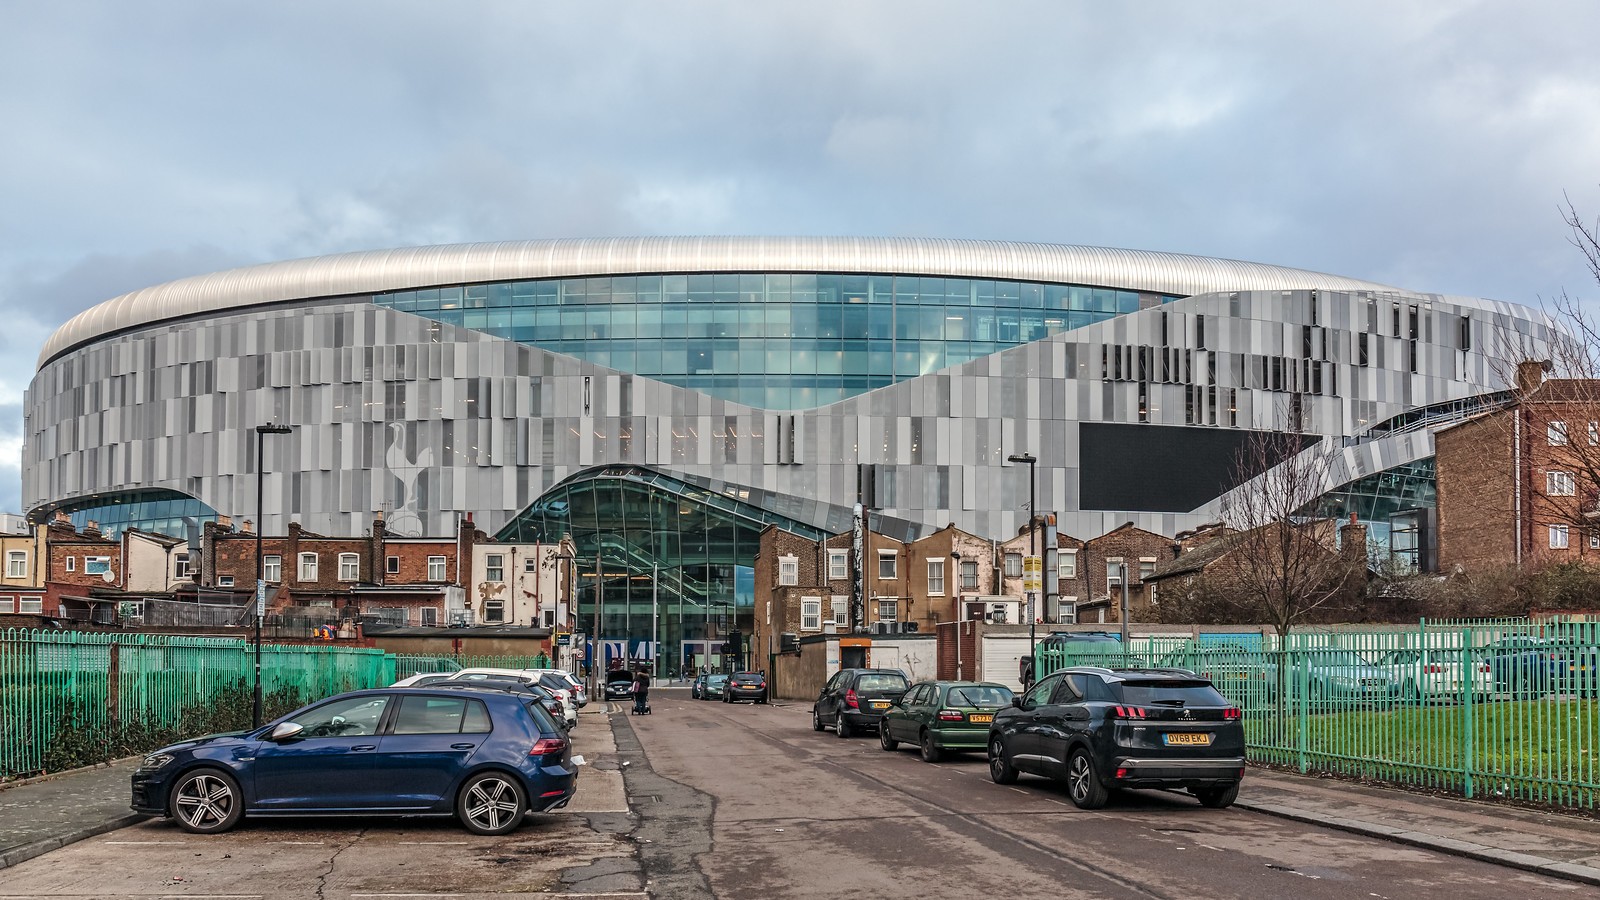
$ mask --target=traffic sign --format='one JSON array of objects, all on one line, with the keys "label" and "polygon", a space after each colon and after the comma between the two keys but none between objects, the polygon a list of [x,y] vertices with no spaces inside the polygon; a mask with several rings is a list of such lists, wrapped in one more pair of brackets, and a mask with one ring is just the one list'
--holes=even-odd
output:
[{"label": "traffic sign", "polygon": [[556,646],[565,647],[571,646],[571,634],[567,633],[561,633],[556,636]]}]

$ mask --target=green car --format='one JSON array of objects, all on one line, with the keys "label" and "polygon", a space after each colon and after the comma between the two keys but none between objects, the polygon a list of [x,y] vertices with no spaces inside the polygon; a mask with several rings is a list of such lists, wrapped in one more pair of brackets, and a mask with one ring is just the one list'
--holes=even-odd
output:
[{"label": "green car", "polygon": [[881,747],[886,751],[895,751],[902,741],[917,743],[926,762],[938,762],[946,751],[984,750],[987,746],[989,731],[996,710],[1010,706],[1013,694],[1009,688],[1001,684],[960,681],[927,681],[913,684],[902,698],[891,706],[882,718],[879,730]]}]

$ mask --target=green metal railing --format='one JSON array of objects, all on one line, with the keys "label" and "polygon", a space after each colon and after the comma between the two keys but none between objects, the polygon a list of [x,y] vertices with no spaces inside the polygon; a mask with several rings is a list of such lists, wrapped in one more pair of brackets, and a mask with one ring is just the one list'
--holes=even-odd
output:
[{"label": "green metal railing", "polygon": [[[65,768],[143,752],[175,739],[250,726],[254,664],[251,643],[242,639],[182,637],[134,633],[100,633],[11,629],[0,631],[0,778]],[[268,715],[274,717],[305,703],[339,692],[391,683],[395,664],[383,651],[363,648],[267,644],[262,647],[262,681]]]},{"label": "green metal railing", "polygon": [[1114,643],[1086,643],[1039,649],[1034,661],[1040,677],[1068,666],[1180,668],[1202,674],[1244,711],[1248,749],[1252,761],[1454,792],[1464,795],[1594,809],[1600,802],[1600,622],[1420,623],[1415,630],[1296,632],[1280,643],[1274,635],[1213,635],[1204,640],[1166,637],[1131,639],[1126,648]]}]

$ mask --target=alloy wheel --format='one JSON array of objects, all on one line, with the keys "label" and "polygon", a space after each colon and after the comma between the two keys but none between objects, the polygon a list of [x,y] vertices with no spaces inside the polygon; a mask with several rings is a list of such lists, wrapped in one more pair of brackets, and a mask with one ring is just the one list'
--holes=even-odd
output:
[{"label": "alloy wheel", "polygon": [[520,794],[514,785],[499,776],[489,776],[477,780],[468,787],[463,800],[463,812],[468,824],[476,829],[492,833],[504,829],[523,813]]},{"label": "alloy wheel", "polygon": [[1069,764],[1069,790],[1073,800],[1080,803],[1087,799],[1090,791],[1089,780],[1092,776],[1086,755],[1080,753],[1074,755]]},{"label": "alloy wheel", "polygon": [[202,772],[194,775],[178,785],[173,802],[173,812],[189,831],[208,832],[225,828],[234,814],[239,802],[239,797],[232,784],[217,775]]}]

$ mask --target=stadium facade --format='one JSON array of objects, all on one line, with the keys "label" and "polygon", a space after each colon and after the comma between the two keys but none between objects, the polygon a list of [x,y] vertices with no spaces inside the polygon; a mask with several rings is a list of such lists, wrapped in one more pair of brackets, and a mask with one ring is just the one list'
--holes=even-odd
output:
[{"label": "stadium facade", "polygon": [[1215,520],[1232,479],[1234,453],[1251,430],[1292,431],[1334,454],[1330,504],[1384,524],[1410,512],[1423,529],[1431,497],[1432,426],[1455,419],[1504,387],[1512,356],[1537,357],[1557,333],[1542,313],[1516,304],[1424,293],[1308,271],[1220,259],[1072,246],[954,240],[722,237],[527,241],[362,252],[262,265],[184,279],[110,299],[67,322],[47,342],[25,402],[24,498],[36,522],[62,510],[76,519],[178,532],[218,513],[255,519],[257,424],[290,424],[292,433],[267,436],[264,530],[281,534],[292,520],[323,534],[358,534],[383,510],[392,532],[445,535],[465,513],[504,539],[549,541],[572,533],[581,558],[606,557],[605,579],[645,580],[653,602],[730,607],[747,602],[756,533],[770,523],[813,536],[849,529],[863,463],[875,474],[874,529],[907,540],[951,523],[978,535],[1005,538],[1026,521],[1030,468],[1006,463],[1011,454],[1035,455],[1038,503],[1067,533],[1090,538],[1127,522],[1168,535]]}]

